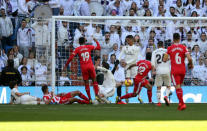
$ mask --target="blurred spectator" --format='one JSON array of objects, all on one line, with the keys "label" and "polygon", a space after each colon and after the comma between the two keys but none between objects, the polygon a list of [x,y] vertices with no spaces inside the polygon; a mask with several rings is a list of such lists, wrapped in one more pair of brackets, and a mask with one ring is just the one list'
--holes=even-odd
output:
[{"label": "blurred spectator", "polygon": [[110,39],[113,44],[115,43],[119,44],[118,45],[119,48],[121,44],[119,35],[118,34],[116,30],[116,26],[115,25],[111,25],[110,28]]},{"label": "blurred spectator", "polygon": [[75,34],[73,43],[73,47],[76,48],[80,46],[79,42],[79,38],[85,36],[85,33],[84,24],[79,24],[79,25],[75,30]]},{"label": "blurred spectator", "polygon": [[195,44],[196,44],[194,40],[192,38],[192,32],[190,30],[187,34],[187,40],[185,40],[181,43],[183,44],[187,45],[186,46],[191,48],[192,49]]},{"label": "blurred spectator", "polygon": [[62,86],[67,86],[71,85],[71,81],[68,77],[66,73],[63,71],[61,74],[60,78],[59,79],[59,85]]},{"label": "blurred spectator", "polygon": [[64,11],[64,16],[72,16],[74,11],[74,0],[60,0],[60,5],[63,7]]},{"label": "blurred spectator", "polygon": [[182,0],[177,0],[176,3],[177,6],[175,7],[176,11],[176,15],[177,14],[181,17],[185,16],[186,15],[186,11],[184,7],[183,6]]},{"label": "blurred spectator", "polygon": [[26,27],[27,23],[26,20],[22,20],[22,24],[20,28],[18,29],[17,36],[17,45],[18,45],[20,50],[19,50],[21,54],[23,54],[24,57],[28,57],[29,55],[29,50],[30,50],[32,45],[31,40],[31,29],[30,29]]},{"label": "blurred spectator", "polygon": [[14,56],[18,58],[19,60],[19,62],[21,62],[23,57],[24,56],[20,53],[19,52],[18,46],[16,45],[14,45],[13,48]]},{"label": "blurred spectator", "polygon": [[199,46],[202,53],[206,53],[205,52],[207,49],[207,42],[206,33],[202,32],[200,38],[197,43],[198,43]]},{"label": "blurred spectator", "polygon": [[192,56],[193,62],[194,65],[198,65],[199,61],[199,59],[201,56],[201,54],[200,49],[198,45],[194,45],[194,46],[192,50],[192,54],[191,52]]},{"label": "blurred spectator", "polygon": [[30,86],[31,84],[32,79],[29,73],[28,72],[27,68],[28,67],[25,66],[21,67],[21,74],[22,82],[22,86]]},{"label": "blurred spectator", "polygon": [[21,72],[21,68],[25,66],[26,68],[27,66],[27,72],[30,76],[33,75],[34,71],[35,70],[32,70],[31,66],[27,63],[27,59],[28,58],[24,57],[21,62],[19,68],[18,66],[18,71]]},{"label": "blurred spectator", "polygon": [[114,67],[116,59],[116,55],[114,54],[112,54],[108,57],[110,57],[109,61],[107,62],[109,65],[109,70],[111,70],[112,71]]},{"label": "blurred spectator", "polygon": [[103,39],[103,37],[101,27],[100,25],[96,25],[96,28],[94,33],[93,36],[95,38],[100,42],[98,43],[102,43]]},{"label": "blurred spectator", "polygon": [[157,44],[154,43],[154,39],[149,39],[148,42],[148,49],[149,47],[151,52],[152,52],[157,48]]},{"label": "blurred spectator", "polygon": [[125,45],[125,42],[126,36],[130,35],[135,36],[135,32],[133,32],[132,27],[133,26],[126,26],[124,31],[122,32],[121,39],[122,44]]},{"label": "blurred spectator", "polygon": [[0,51],[0,76],[3,69],[6,65],[6,64],[1,54],[2,54],[1,48]]},{"label": "blurred spectator", "polygon": [[100,44],[101,48],[101,57],[104,55],[108,55],[112,50],[113,43],[111,41],[110,34],[111,33],[107,32],[106,31],[104,39],[102,44]]},{"label": "blurred spectator", "polygon": [[47,84],[47,72],[48,70],[46,65],[45,64],[44,60],[45,60],[44,56],[41,56],[39,60],[35,65],[35,79],[36,83],[34,84],[38,85]]},{"label": "blurred spectator", "polygon": [[89,6],[90,0],[86,0],[82,1],[82,2],[80,6],[80,15],[83,16],[90,16],[91,15],[90,11],[90,7]]},{"label": "blurred spectator", "polygon": [[113,10],[117,12],[115,13],[119,16],[123,16],[125,12],[125,8],[122,1],[120,0],[115,0],[109,4],[108,14],[110,14]]},{"label": "blurred spectator", "polygon": [[49,2],[45,2],[45,4],[49,4],[50,8],[52,8],[53,15],[57,16],[59,13],[60,4],[60,0],[49,0]]},{"label": "blurred spectator", "polygon": [[5,9],[3,8],[1,8],[1,13],[2,17],[0,19],[0,38],[2,45],[1,49],[2,47],[5,51],[6,47],[6,46],[10,46],[12,45],[11,36],[13,33],[13,27],[10,17],[7,17],[5,13]]},{"label": "blurred spectator", "polygon": [[66,21],[62,21],[62,25],[60,27],[58,31],[58,46],[65,46],[66,42],[68,42],[70,37],[70,33],[68,29],[68,22]]},{"label": "blurred spectator", "polygon": [[18,70],[14,68],[14,61],[11,59],[10,58],[7,62],[8,64],[2,71],[1,77],[0,82],[1,80],[1,85],[8,86],[10,81],[15,81],[19,84],[17,85],[20,85],[22,81],[21,76]]},{"label": "blurred spectator", "polygon": [[116,43],[114,44],[113,45],[113,51],[109,53],[109,55],[110,57],[113,53],[116,57],[117,58],[118,58],[120,53],[119,49],[118,48],[118,44]]},{"label": "blurred spectator", "polygon": [[19,66],[20,61],[19,58],[14,55],[14,51],[12,47],[8,52],[7,54],[8,58],[8,61],[10,59],[11,61],[11,58],[14,62],[14,68],[16,68],[16,70]]}]

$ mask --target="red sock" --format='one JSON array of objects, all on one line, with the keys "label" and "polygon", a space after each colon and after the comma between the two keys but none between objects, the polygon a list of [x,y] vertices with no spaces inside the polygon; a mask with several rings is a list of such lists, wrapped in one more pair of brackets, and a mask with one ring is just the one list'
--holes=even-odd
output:
[{"label": "red sock", "polygon": [[81,98],[87,101],[89,101],[89,100],[84,94],[80,93],[79,96]]},{"label": "red sock", "polygon": [[98,84],[99,83],[95,82],[94,81],[93,86],[96,97],[98,95],[99,89]]},{"label": "red sock", "polygon": [[134,97],[133,93],[129,93],[125,95],[120,97],[120,99],[127,99],[133,97]]},{"label": "red sock", "polygon": [[153,102],[152,101],[152,90],[147,90],[147,92],[149,103]]},{"label": "red sock", "polygon": [[81,104],[89,104],[89,101],[83,100],[78,100],[78,103]]},{"label": "red sock", "polygon": [[90,90],[89,84],[85,84],[85,89],[89,99],[91,99]]},{"label": "red sock", "polygon": [[177,88],[176,91],[177,96],[179,100],[179,103],[183,104],[184,103],[183,100],[183,92],[182,88]]}]

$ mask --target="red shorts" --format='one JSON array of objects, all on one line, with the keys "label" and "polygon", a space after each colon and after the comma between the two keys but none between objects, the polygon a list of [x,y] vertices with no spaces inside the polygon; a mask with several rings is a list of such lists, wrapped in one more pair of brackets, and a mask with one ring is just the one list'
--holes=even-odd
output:
[{"label": "red shorts", "polygon": [[185,74],[171,74],[171,78],[174,86],[179,85],[181,85],[182,84],[184,80]]},{"label": "red shorts", "polygon": [[134,87],[134,91],[133,92],[137,94],[141,91],[142,87],[145,87],[148,83],[149,85],[149,81],[146,79],[142,79],[144,80],[136,79],[135,77]]},{"label": "red shorts", "polygon": [[96,78],[96,75],[94,66],[90,64],[91,65],[86,65],[81,67],[82,72],[83,80],[89,80],[90,77],[91,79],[94,78]]},{"label": "red shorts", "polygon": [[60,97],[60,102],[58,103],[62,104],[65,104],[69,102],[69,98],[73,98],[72,97],[70,92]]}]

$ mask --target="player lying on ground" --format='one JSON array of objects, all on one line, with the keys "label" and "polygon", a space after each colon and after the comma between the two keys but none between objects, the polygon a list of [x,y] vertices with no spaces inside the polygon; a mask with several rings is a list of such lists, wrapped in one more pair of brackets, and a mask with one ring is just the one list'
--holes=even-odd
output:
[{"label": "player lying on ground", "polygon": [[178,110],[182,110],[186,109],[186,106],[183,100],[183,91],[181,87],[181,85],[183,82],[185,75],[186,71],[185,66],[185,57],[187,57],[189,64],[188,62],[188,67],[189,69],[193,69],[193,64],[192,59],[187,49],[184,45],[180,44],[180,37],[179,33],[174,33],[173,36],[173,45],[169,46],[167,50],[167,52],[164,56],[164,57],[163,61],[165,62],[167,61],[169,56],[170,56],[171,64],[171,75],[172,81],[176,89],[176,93],[179,100],[179,103]]},{"label": "player lying on ground", "polygon": [[[42,91],[44,95],[43,98],[43,102],[44,100],[45,104],[71,104],[75,102],[79,103],[80,104],[89,104],[89,99],[79,91],[75,91],[67,93],[61,93],[56,95],[52,92],[49,92],[48,86],[47,85],[43,85],[42,87]],[[85,100],[81,100],[77,98],[75,98],[75,96],[79,96],[81,98]]]},{"label": "player lying on ground", "polygon": [[109,64],[105,62],[103,62],[102,65],[102,67],[98,66],[97,69],[97,70],[101,70],[99,71],[103,72],[104,76],[104,80],[102,85],[99,85],[99,92],[100,100],[107,104],[111,102],[107,100],[109,99],[108,98],[113,96],[115,92],[116,83],[114,77],[112,73],[109,69]]},{"label": "player lying on ground", "polygon": [[36,104],[34,105],[39,104],[44,104],[44,102],[41,102],[41,99],[34,96],[30,96],[29,94],[31,93],[27,92],[21,93],[18,91],[18,86],[16,81],[11,81],[9,84],[9,86],[11,90],[11,99],[10,104]]},{"label": "player lying on ground", "polygon": [[[125,72],[126,70],[126,79],[134,79],[137,73],[137,67],[133,67],[129,69],[128,68],[130,65],[135,64],[136,64],[137,59],[138,61],[138,57],[141,53],[141,51],[140,47],[139,47],[135,45],[134,44],[134,37],[132,35],[129,35],[126,37],[126,41],[128,45],[124,46],[122,49],[118,59],[120,61],[122,58],[124,54],[124,58],[126,63]],[[128,93],[128,86],[126,89],[127,92],[125,93]],[[128,100],[125,101],[128,103]]]},{"label": "player lying on ground", "polygon": [[125,95],[120,97],[121,98],[117,101],[120,101],[122,99],[127,99],[132,97],[136,97],[140,92],[142,88],[143,87],[147,88],[147,92],[149,103],[152,103],[152,87],[146,78],[148,74],[148,72],[154,68],[151,64],[151,62],[146,60],[141,60],[139,61],[135,64],[132,65],[127,68],[130,69],[135,66],[138,66],[138,69],[137,74],[134,80],[134,89],[133,93],[129,93]]},{"label": "player lying on ground", "polygon": [[65,65],[64,70],[65,71],[68,65],[76,54],[78,54],[80,62],[81,69],[84,82],[85,82],[85,89],[89,98],[90,102],[93,102],[91,101],[90,90],[89,83],[89,79],[92,79],[93,83],[94,90],[96,97],[96,99],[99,99],[98,95],[99,89],[96,79],[96,75],[95,70],[91,57],[91,51],[94,50],[100,50],[101,48],[99,43],[95,38],[93,39],[96,43],[97,45],[96,47],[92,45],[85,45],[86,41],[87,40],[83,37],[81,37],[80,36],[79,41],[80,46],[75,49]]},{"label": "player lying on ground", "polygon": [[172,94],[170,90],[171,85],[170,72],[170,61],[164,62],[163,61],[163,57],[164,55],[167,51],[167,49],[164,49],[164,45],[162,41],[159,41],[158,44],[158,49],[154,50],[152,54],[152,58],[151,62],[154,67],[155,67],[153,71],[152,72],[153,75],[156,75],[155,80],[155,84],[157,87],[157,99],[158,101],[157,106],[161,106],[161,101],[160,103],[161,97],[161,86],[166,86],[166,96],[164,98],[166,104],[168,107],[170,103],[168,99],[169,95]]}]

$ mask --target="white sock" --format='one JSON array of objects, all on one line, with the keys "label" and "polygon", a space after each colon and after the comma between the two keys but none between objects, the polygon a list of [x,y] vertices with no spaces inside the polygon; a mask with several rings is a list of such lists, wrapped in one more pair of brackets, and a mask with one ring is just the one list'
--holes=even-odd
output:
[{"label": "white sock", "polygon": [[161,94],[161,90],[157,90],[157,98],[159,104],[160,102]]},{"label": "white sock", "polygon": [[166,96],[168,97],[171,91],[170,92],[170,88],[166,88]]}]

